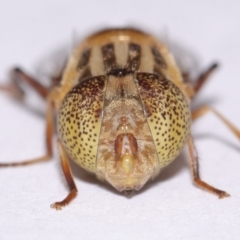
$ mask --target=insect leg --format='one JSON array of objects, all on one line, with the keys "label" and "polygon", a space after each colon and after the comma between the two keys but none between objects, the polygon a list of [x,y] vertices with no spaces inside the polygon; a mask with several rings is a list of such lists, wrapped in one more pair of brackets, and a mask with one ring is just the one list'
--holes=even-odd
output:
[{"label": "insect leg", "polygon": [[21,88],[19,84],[20,81],[24,82],[30,85],[42,98],[46,99],[49,93],[49,90],[32,77],[25,73],[25,72],[18,68],[14,68],[11,73],[11,83],[8,85],[4,85],[0,86],[0,90],[1,90],[5,91],[9,93],[15,98],[18,100],[23,100],[24,95],[24,91]]},{"label": "insect leg", "polygon": [[204,84],[209,78],[212,73],[217,69],[218,65],[217,63],[213,63],[210,67],[201,74],[200,75],[198,78],[194,87],[195,95],[198,93]]},{"label": "insect leg", "polygon": [[188,146],[190,158],[190,163],[193,180],[195,184],[199,187],[212,193],[217,195],[220,198],[228,197],[231,196],[227,193],[221,190],[217,189],[203,181],[201,179],[199,175],[199,165],[197,153],[193,142],[192,136],[189,136],[188,142]]},{"label": "insect leg", "polygon": [[58,142],[58,146],[60,154],[62,167],[66,180],[70,189],[70,191],[66,198],[63,200],[59,202],[55,202],[55,203],[51,205],[51,208],[55,208],[57,210],[62,210],[60,209],[68,204],[76,197],[77,193],[77,188],[73,179],[72,173],[68,162],[67,156],[64,149],[61,144],[59,140]]},{"label": "insect leg", "polygon": [[46,139],[45,137],[47,152],[44,156],[25,161],[20,162],[4,163],[0,163],[0,167],[11,167],[27,165],[31,164],[48,160],[52,157],[52,143],[53,129],[54,131],[53,124],[53,107],[52,100],[49,98],[47,102],[46,124]]},{"label": "insect leg", "polygon": [[192,113],[192,119],[193,121],[198,118],[209,112],[211,112],[215,114],[219,119],[223,121],[226,125],[236,136],[236,137],[240,139],[240,131],[231,123],[224,117],[218,112],[214,109],[208,106],[203,106],[193,112]]}]

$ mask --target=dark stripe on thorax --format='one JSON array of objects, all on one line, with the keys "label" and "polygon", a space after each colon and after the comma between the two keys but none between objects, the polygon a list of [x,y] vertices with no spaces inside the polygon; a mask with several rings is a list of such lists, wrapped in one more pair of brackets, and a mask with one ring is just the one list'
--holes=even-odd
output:
[{"label": "dark stripe on thorax", "polygon": [[79,78],[79,82],[80,82],[84,79],[92,77],[92,74],[89,66],[87,66],[81,74]]},{"label": "dark stripe on thorax", "polygon": [[102,48],[102,53],[105,69],[107,74],[110,75],[117,76],[121,77],[134,72],[138,70],[139,69],[141,54],[141,49],[140,45],[134,43],[130,43],[128,47],[128,58],[125,66],[117,66],[116,61],[116,57],[114,48],[114,44],[110,44],[104,45]]},{"label": "dark stripe on thorax", "polygon": [[84,79],[92,77],[91,70],[89,64],[91,53],[91,49],[86,49],[88,50],[83,51],[83,53],[82,53],[78,63],[77,66],[77,70],[81,71],[81,73],[78,79],[78,82],[82,82]]},{"label": "dark stripe on thorax", "polygon": [[111,42],[110,44],[104,45],[102,48],[102,52],[103,60],[105,68],[105,69],[107,73],[108,74],[111,70],[116,69],[116,59],[115,55],[114,46]]},{"label": "dark stripe on thorax", "polygon": [[139,69],[141,54],[141,49],[140,45],[134,43],[130,43],[129,45],[128,56],[127,65],[127,69],[132,72],[137,71]]},{"label": "dark stripe on thorax", "polygon": [[162,68],[167,68],[167,65],[161,54],[157,48],[156,46],[153,46],[151,49],[154,59],[155,63],[154,68],[154,73],[159,74],[157,75],[161,75],[162,73]]},{"label": "dark stripe on thorax", "polygon": [[88,65],[91,53],[91,49],[88,49],[84,51],[81,56],[77,65],[77,69],[81,69],[87,66]]}]

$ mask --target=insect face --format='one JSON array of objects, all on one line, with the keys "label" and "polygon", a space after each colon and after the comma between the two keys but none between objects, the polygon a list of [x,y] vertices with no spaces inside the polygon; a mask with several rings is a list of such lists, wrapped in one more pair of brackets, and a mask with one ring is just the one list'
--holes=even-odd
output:
[{"label": "insect face", "polygon": [[175,84],[161,76],[155,74],[131,72],[124,75],[116,69],[112,72],[104,76],[98,76],[85,79],[71,90],[64,99],[59,112],[58,123],[58,129],[60,138],[66,150],[72,159],[87,170],[93,172],[101,179],[106,180],[119,191],[135,189],[138,190],[152,177],[156,175],[160,170],[171,162],[180,152],[185,142],[189,132],[190,124],[190,113],[187,101],[184,96]]}]

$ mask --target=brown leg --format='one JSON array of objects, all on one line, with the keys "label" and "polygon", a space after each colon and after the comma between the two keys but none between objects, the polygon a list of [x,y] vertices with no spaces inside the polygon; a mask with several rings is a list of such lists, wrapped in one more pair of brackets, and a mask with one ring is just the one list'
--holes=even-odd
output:
[{"label": "brown leg", "polygon": [[192,136],[189,136],[188,142],[188,146],[190,158],[190,162],[192,175],[194,183],[199,187],[212,193],[217,195],[220,198],[228,197],[231,196],[227,193],[221,190],[217,189],[210,185],[200,179],[199,173],[199,169],[198,158],[195,147],[193,141]]},{"label": "brown leg", "polygon": [[25,93],[24,92],[17,83],[13,81],[13,82],[10,83],[6,85],[0,85],[0,90],[5,92],[12,96],[12,97],[18,101],[23,101]]},{"label": "brown leg", "polygon": [[231,123],[224,117],[214,109],[208,106],[203,106],[193,112],[192,115],[192,119],[193,121],[198,118],[209,112],[209,111],[215,114],[219,119],[223,121],[223,123],[225,123],[228,128],[234,133],[236,137],[240,139],[240,131]]},{"label": "brown leg", "polygon": [[218,65],[219,64],[215,63],[213,64],[205,71],[201,74],[200,75],[198,78],[194,87],[195,95],[198,93],[204,84],[209,78],[212,73],[217,69]]},{"label": "brown leg", "polygon": [[11,83],[8,85],[6,85],[0,86],[0,90],[5,91],[9,93],[15,98],[18,100],[22,100],[24,95],[24,91],[21,88],[19,84],[20,81],[22,81],[30,85],[42,98],[46,99],[49,93],[48,89],[41,84],[36,80],[24,72],[20,69],[18,68],[16,68],[12,70],[11,75]]},{"label": "brown leg", "polygon": [[37,158],[25,161],[20,162],[4,163],[0,163],[0,167],[11,167],[27,165],[31,164],[48,160],[52,157],[52,145],[53,127],[53,111],[52,100],[49,99],[47,103],[46,123],[46,140],[45,138],[46,144],[47,152],[44,156]]},{"label": "brown leg", "polygon": [[68,161],[67,156],[64,149],[61,144],[59,140],[58,142],[58,146],[60,154],[62,167],[66,180],[70,189],[70,191],[66,198],[63,200],[59,202],[55,202],[55,203],[51,205],[51,208],[55,208],[57,210],[62,210],[60,209],[68,204],[76,197],[77,193],[77,188],[73,179],[72,174]]}]

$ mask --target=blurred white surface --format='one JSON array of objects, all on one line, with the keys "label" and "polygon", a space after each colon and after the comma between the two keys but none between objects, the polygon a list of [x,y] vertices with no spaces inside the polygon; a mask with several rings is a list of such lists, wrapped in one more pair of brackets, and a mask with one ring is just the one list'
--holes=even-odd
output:
[{"label": "blurred white surface", "polygon": [[[169,239],[209,239],[214,240],[239,239],[240,231],[239,225],[240,221],[240,143],[217,118],[210,114],[193,124],[193,132],[200,157],[200,165],[201,175],[204,180],[230,193],[232,198],[220,200],[216,197],[193,186],[188,165],[187,154],[182,153],[177,160],[162,172],[156,180],[146,185],[144,189],[129,199],[104,184],[99,182],[92,176],[72,164],[75,180],[79,190],[78,196],[69,206],[58,212],[49,208],[50,204],[66,196],[67,190],[60,166],[58,154],[49,162],[27,167],[0,169],[0,239],[32,239],[82,239],[86,240],[95,239]],[[0,83],[7,82],[7,71],[14,65],[20,65],[29,72],[37,75],[44,59],[64,46],[69,49],[75,44],[76,36],[81,38],[93,31],[105,27],[122,27],[132,25],[151,32],[156,35],[164,35],[171,47],[172,43],[182,46],[194,54],[203,68],[215,60],[220,62],[221,68],[217,71],[198,96],[194,105],[209,104],[215,107],[240,128],[239,92],[240,88],[240,75],[239,71],[240,57],[240,2],[236,0],[228,1],[172,1],[149,0],[145,1],[111,0],[93,1],[41,0],[35,1],[23,0],[21,1],[2,1],[0,12]],[[44,151],[44,118],[25,109],[0,92],[0,162],[26,159],[41,155]],[[44,109],[44,105],[34,94],[30,99],[31,106],[37,105],[36,109]]]}]

